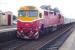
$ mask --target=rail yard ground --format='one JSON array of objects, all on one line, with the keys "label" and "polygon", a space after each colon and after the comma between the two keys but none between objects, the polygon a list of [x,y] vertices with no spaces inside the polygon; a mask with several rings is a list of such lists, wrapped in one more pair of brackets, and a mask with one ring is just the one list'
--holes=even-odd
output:
[{"label": "rail yard ground", "polygon": [[[5,42],[0,41],[0,50],[53,50],[55,49],[58,50],[58,49],[62,49],[63,47],[61,45],[63,44],[64,45],[63,43],[67,38],[71,34],[75,35],[73,33],[73,30],[74,30],[75,26],[74,26],[75,24],[70,24],[62,27],[64,27],[53,32],[47,32],[50,34],[40,37],[38,40],[23,40],[23,39],[16,39],[16,36],[14,36],[16,32],[15,31],[12,31],[8,33],[5,33],[5,34],[8,34],[10,36],[8,38],[11,39],[9,41]],[[9,38],[10,37],[12,36],[12,34],[14,34],[13,36],[15,37]],[[65,37],[63,38],[63,37]],[[61,38],[59,39],[59,38]],[[72,32],[72,33],[71,32]],[[74,37],[74,36],[73,36]],[[6,37],[5,37],[6,38]],[[2,39],[2,38],[1,38]],[[11,40],[12,39],[12,40]],[[73,42],[74,43],[74,42]],[[67,45],[67,44],[66,44]],[[61,47],[60,47],[61,46]],[[64,50],[65,50],[65,49]]]}]

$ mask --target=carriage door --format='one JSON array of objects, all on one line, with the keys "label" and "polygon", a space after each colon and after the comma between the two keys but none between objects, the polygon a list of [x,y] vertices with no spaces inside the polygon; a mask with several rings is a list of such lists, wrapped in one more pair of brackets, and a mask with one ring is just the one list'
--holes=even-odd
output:
[{"label": "carriage door", "polygon": [[8,25],[11,25],[11,15],[8,15]]}]

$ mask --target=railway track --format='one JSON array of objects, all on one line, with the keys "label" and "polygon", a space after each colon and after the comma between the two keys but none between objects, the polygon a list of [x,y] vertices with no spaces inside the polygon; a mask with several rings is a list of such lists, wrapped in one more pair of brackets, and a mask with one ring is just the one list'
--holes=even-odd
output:
[{"label": "railway track", "polygon": [[51,42],[48,43],[39,49],[40,50],[58,50],[64,42],[72,32],[74,28],[72,28],[70,29],[65,32],[64,33],[64,34],[60,36]]},{"label": "railway track", "polygon": [[54,32],[52,32],[49,34],[45,36],[40,37],[38,40],[15,40],[11,41],[1,44],[0,45],[0,50],[37,50],[42,47],[48,43],[49,43],[60,36],[65,32],[73,27],[73,25],[67,25],[62,27],[65,27]]}]

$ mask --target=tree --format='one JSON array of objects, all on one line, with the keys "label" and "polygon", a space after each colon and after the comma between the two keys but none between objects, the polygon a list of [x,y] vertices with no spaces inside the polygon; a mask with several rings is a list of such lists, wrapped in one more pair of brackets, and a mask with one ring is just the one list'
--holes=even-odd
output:
[{"label": "tree", "polygon": [[55,12],[61,13],[60,12],[60,10],[56,7],[52,10]]},{"label": "tree", "polygon": [[39,8],[46,10],[52,11],[60,13],[60,10],[56,7],[52,9],[51,6],[52,5],[43,5]]},{"label": "tree", "polygon": [[40,8],[42,9],[49,10],[53,10],[50,5],[42,5]]}]

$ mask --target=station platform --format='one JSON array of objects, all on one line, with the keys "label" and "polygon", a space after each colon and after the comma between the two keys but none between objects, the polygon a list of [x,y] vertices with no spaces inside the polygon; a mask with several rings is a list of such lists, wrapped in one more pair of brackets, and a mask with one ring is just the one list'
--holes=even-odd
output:
[{"label": "station platform", "polygon": [[16,25],[13,25],[9,26],[0,26],[0,33],[3,32],[11,31],[12,30],[16,30]]},{"label": "station platform", "polygon": [[16,38],[16,28],[17,30],[16,25],[12,25],[10,26],[0,26],[0,43],[4,42],[9,41]]},{"label": "station platform", "polygon": [[8,25],[4,26],[0,26],[0,30],[3,29],[12,28],[16,28],[16,25],[6,26]]},{"label": "station platform", "polygon": [[59,49],[60,50],[75,50],[75,27],[74,30],[72,33],[63,44]]}]

